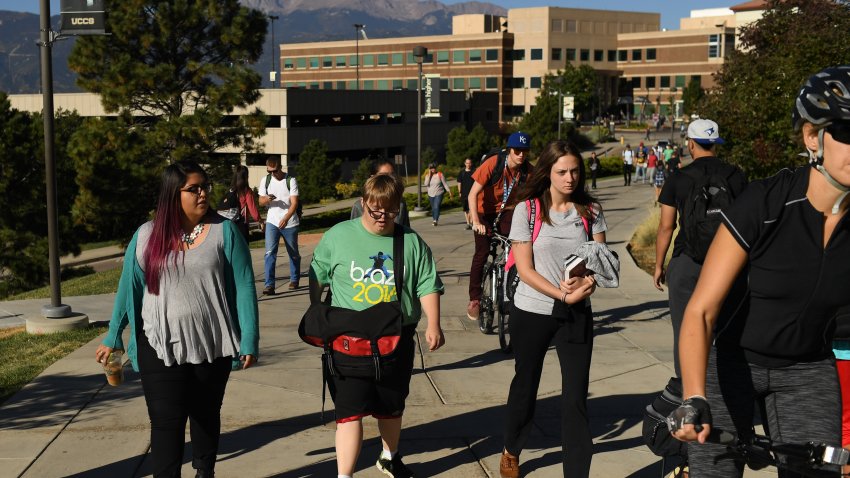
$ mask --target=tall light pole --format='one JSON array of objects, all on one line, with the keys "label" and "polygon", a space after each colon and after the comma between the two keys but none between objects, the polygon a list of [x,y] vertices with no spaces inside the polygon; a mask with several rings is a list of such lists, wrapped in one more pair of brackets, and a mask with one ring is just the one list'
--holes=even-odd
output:
[{"label": "tall light pole", "polygon": [[[275,41],[275,21],[279,19],[279,16],[275,15],[268,15],[268,17],[271,21],[271,41],[272,45],[271,52],[271,70],[270,80],[272,84],[272,88],[276,88],[276,82],[275,80],[277,67],[275,61],[276,60],[275,55],[276,50]],[[279,56],[277,60],[279,63]]]},{"label": "tall light pole", "polygon": [[422,188],[421,165],[422,143],[421,127],[422,119],[422,103],[421,99],[422,89],[422,71],[424,58],[427,54],[427,48],[421,46],[413,47],[413,55],[418,67],[417,109],[417,181],[418,189],[416,211],[423,211],[421,204]]},{"label": "tall light pole", "polygon": [[360,91],[360,86],[359,65],[360,61],[359,54],[359,40],[361,32],[365,25],[363,24],[354,24],[355,30],[356,56],[355,54],[356,62],[356,89]]},{"label": "tall light pole", "polygon": [[671,108],[670,113],[671,118],[670,125],[671,130],[670,141],[671,146],[674,141],[675,117],[675,98],[674,96],[678,89],[674,86],[670,88],[670,104]]}]

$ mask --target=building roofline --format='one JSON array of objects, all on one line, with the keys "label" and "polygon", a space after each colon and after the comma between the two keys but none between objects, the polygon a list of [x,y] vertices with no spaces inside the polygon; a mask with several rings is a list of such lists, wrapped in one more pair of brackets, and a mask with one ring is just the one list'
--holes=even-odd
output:
[{"label": "building roofline", "polygon": [[742,3],[729,7],[733,12],[739,12],[750,11],[765,10],[767,6],[767,0],[754,0]]},{"label": "building roofline", "polygon": [[295,48],[299,49],[312,47],[321,48],[354,46],[357,42],[361,47],[392,44],[417,44],[429,42],[441,42],[452,41],[454,42],[467,40],[471,41],[478,40],[491,40],[499,38],[504,38],[514,33],[508,32],[489,32],[489,33],[433,35],[429,36],[377,38],[354,40],[344,40],[315,42],[295,43],[289,42],[280,44],[280,48],[283,50]]}]

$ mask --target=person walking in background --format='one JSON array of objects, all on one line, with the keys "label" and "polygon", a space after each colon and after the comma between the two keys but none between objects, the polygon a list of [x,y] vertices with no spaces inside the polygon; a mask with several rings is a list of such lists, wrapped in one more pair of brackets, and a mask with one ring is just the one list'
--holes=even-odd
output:
[{"label": "person walking in background", "polygon": [[[669,305],[673,334],[674,351],[678,349],[679,333],[686,306],[693,292],[702,267],[705,251],[699,246],[710,240],[719,224],[721,214],[715,214],[714,229],[707,232],[688,226],[697,214],[696,205],[692,203],[697,187],[713,175],[725,178],[724,184],[712,185],[725,189],[724,193],[734,198],[741,194],[747,184],[747,179],[740,169],[722,161],[715,156],[716,145],[723,144],[717,123],[706,118],[691,122],[688,134],[688,147],[695,161],[673,174],[666,175],[658,200],[661,204],[661,218],[657,233],[655,267],[652,284],[659,290],[663,291],[662,283],[668,282]],[[666,271],[664,265],[677,220],[680,232],[676,238],[670,263]],[[679,354],[674,354],[675,376],[680,376]],[[733,300],[745,290],[745,284],[741,283],[736,286]],[[702,214],[709,216],[704,204]]]},{"label": "person walking in background", "polygon": [[658,157],[654,148],[648,148],[647,165],[647,175],[649,178],[652,185],[655,181],[655,176],[656,168],[658,164]]},{"label": "person walking in background", "polygon": [[[517,478],[519,474],[519,457],[532,430],[538,389],[545,357],[550,345],[555,345],[561,367],[562,391],[560,403],[563,477],[585,478],[589,475],[593,446],[587,412],[587,398],[593,339],[592,312],[589,298],[596,290],[596,282],[592,275],[565,279],[564,260],[582,243],[593,240],[604,244],[607,228],[601,206],[585,192],[585,170],[579,149],[574,144],[559,140],[550,143],[546,146],[526,184],[517,193],[510,235],[512,247],[520,280],[510,312],[512,342],[515,355],[515,373],[508,396],[503,450],[500,462],[501,478]],[[541,225],[537,240],[532,242],[529,202],[537,203],[535,220]]]},{"label": "person walking in background", "polygon": [[473,164],[471,158],[466,158],[464,162],[464,169],[458,174],[457,183],[459,198],[462,204],[466,223],[466,229],[470,230],[472,226],[470,215],[468,196],[474,181],[473,176]]},{"label": "person walking in background", "polygon": [[593,190],[597,189],[597,177],[601,169],[601,162],[597,155],[595,151],[591,153],[589,160],[589,168],[591,176],[592,185],[591,186]]},{"label": "person walking in background", "polygon": [[623,162],[623,166],[624,186],[631,186],[632,173],[634,161],[634,152],[631,148],[628,143],[622,153]]},{"label": "person walking in background", "polygon": [[[391,219],[398,213],[397,206],[402,198],[404,186],[396,175],[380,174],[370,177],[364,187],[363,205],[366,212],[362,217],[337,224],[325,233],[315,250],[310,268],[310,303],[319,303],[324,285],[330,285],[332,306],[358,311],[366,310],[378,302],[400,301],[402,320],[401,338],[396,350],[397,368],[387,377],[380,380],[332,374],[328,377],[329,390],[335,406],[336,424],[335,445],[338,477],[352,477],[363,442],[363,417],[371,415],[377,417],[382,449],[375,466],[385,475],[397,478],[413,477],[411,470],[403,463],[399,448],[402,419],[409,390],[416,347],[416,327],[423,313],[428,318],[423,337],[429,351],[435,351],[445,343],[440,323],[440,296],[444,290],[430,249],[421,238],[409,228],[395,224]],[[376,276],[384,275],[381,281],[395,284],[387,277],[393,277],[397,271],[403,271],[401,291],[392,285],[375,283]],[[394,251],[394,237],[403,241],[403,257],[395,257],[379,251]],[[378,299],[370,298],[375,286],[384,292]],[[382,274],[362,274],[370,268],[387,272]],[[361,271],[359,278],[354,272]]]},{"label": "person walking in background", "polygon": [[254,221],[260,223],[260,228],[264,230],[258,210],[253,190],[249,186],[249,171],[247,167],[243,165],[236,165],[230,188],[220,205],[219,210],[229,210],[228,214],[236,214],[230,218],[236,217],[235,223],[247,242],[249,239],[249,218]]},{"label": "person walking in background", "polygon": [[290,275],[289,291],[299,288],[300,268],[300,255],[298,245],[298,231],[300,223],[300,219],[296,213],[299,201],[297,182],[295,178],[282,171],[280,159],[276,157],[270,157],[266,162],[267,174],[261,181],[259,187],[259,201],[261,206],[268,206],[265,230],[265,252],[264,261],[265,279],[263,295],[273,295],[275,291],[276,279],[275,270],[280,238],[283,237],[287,253],[289,257]]},{"label": "person walking in background", "polygon": [[643,184],[647,184],[647,158],[642,142],[637,151],[636,166],[636,176]]},{"label": "person walking in background", "polygon": [[482,288],[483,269],[490,250],[490,238],[493,231],[503,235],[509,234],[513,209],[510,205],[511,195],[516,193],[517,187],[525,183],[528,176],[533,169],[528,158],[532,138],[524,132],[515,132],[508,137],[507,150],[503,150],[483,161],[473,174],[474,183],[470,191],[468,199],[475,243],[474,251],[470,268],[469,285],[469,295],[470,301],[467,307],[467,317],[471,320],[477,321],[479,317]]},{"label": "person walking in background", "polygon": [[[378,174],[385,174],[396,175],[396,171],[394,163],[385,158],[373,161],[370,167],[370,178]],[[399,205],[399,214],[395,216],[394,223],[410,227],[409,215],[406,203],[402,198]],[[363,202],[361,197],[356,200],[353,205],[351,210],[350,219],[355,219],[363,216]]]},{"label": "person walking in background", "polygon": [[655,192],[655,205],[658,206],[659,197],[663,187],[665,181],[666,175],[665,169],[662,167],[653,168],[653,175],[652,175]]},{"label": "person walking in background", "polygon": [[139,372],[151,424],[150,451],[154,477],[179,477],[183,461],[185,425],[189,418],[193,457],[192,464],[200,478],[213,477],[220,436],[220,410],[230,372],[236,364],[246,369],[255,363],[258,351],[258,312],[250,252],[235,224],[212,212],[207,201],[210,187],[206,172],[197,163],[182,161],[168,166],[163,171],[155,217],[137,230],[127,248],[108,332],[95,354],[96,361],[103,363],[114,350],[124,350],[122,332],[128,324],[130,329],[127,351],[133,368]]},{"label": "person walking in background", "polygon": [[428,176],[425,180],[423,185],[426,186],[432,213],[432,226],[437,226],[440,215],[440,208],[442,200],[447,191],[452,198],[453,194],[446,181],[443,173],[438,171],[436,163],[430,163]]}]

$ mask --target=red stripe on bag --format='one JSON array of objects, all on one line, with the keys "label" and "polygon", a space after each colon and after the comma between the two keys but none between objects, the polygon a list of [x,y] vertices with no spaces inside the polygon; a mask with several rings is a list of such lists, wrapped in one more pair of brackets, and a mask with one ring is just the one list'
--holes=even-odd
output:
[{"label": "red stripe on bag", "polygon": [[[372,356],[372,351],[370,341],[364,338],[345,336],[340,336],[333,340],[332,346],[333,350],[351,356]],[[380,337],[377,341],[379,352],[382,356],[392,353],[396,348],[400,340],[400,336],[388,336]]]}]

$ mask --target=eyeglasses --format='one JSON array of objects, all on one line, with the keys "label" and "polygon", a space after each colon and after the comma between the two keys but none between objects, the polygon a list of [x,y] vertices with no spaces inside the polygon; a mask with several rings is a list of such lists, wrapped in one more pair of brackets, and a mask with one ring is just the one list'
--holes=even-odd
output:
[{"label": "eyeglasses", "polygon": [[210,193],[212,187],[210,183],[204,183],[200,184],[194,184],[189,186],[184,189],[180,190],[184,192],[189,192],[197,196],[202,192],[206,194]]},{"label": "eyeglasses", "polygon": [[385,216],[390,219],[393,219],[399,215],[399,211],[379,211],[371,209],[369,206],[365,206],[368,213],[371,218],[375,220],[378,220]]},{"label": "eyeglasses", "polygon": [[521,154],[527,155],[529,153],[529,149],[525,148],[511,148],[511,149],[514,153],[518,155]]},{"label": "eyeglasses", "polygon": [[844,144],[850,145],[850,122],[839,122],[831,124],[825,128],[827,132],[831,135],[834,140]]}]

